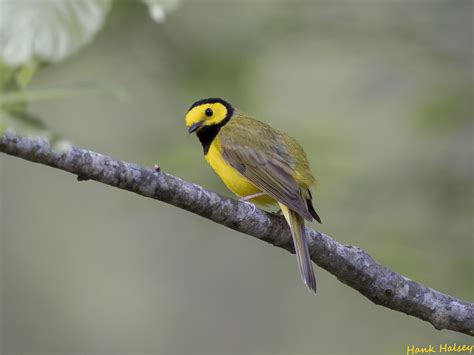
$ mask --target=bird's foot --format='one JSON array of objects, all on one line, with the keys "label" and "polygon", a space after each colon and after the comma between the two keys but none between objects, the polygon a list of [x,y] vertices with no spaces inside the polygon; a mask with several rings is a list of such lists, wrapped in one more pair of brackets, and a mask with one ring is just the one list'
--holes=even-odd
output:
[{"label": "bird's foot", "polygon": [[261,196],[263,196],[267,194],[263,192],[258,192],[260,193],[257,193],[250,195],[239,198],[239,202],[240,201],[244,202]]},{"label": "bird's foot", "polygon": [[256,209],[256,205],[254,203],[246,201],[247,200],[240,199],[238,200],[246,204],[247,205],[249,205],[252,209],[251,213],[249,214],[253,215],[255,213]]},{"label": "bird's foot", "polygon": [[153,169],[157,172],[161,172],[161,169],[159,165],[158,164],[154,164]]}]

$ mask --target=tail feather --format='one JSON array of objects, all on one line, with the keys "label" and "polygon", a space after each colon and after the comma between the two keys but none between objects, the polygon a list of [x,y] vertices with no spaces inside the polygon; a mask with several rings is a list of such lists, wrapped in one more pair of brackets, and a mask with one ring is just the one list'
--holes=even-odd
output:
[{"label": "tail feather", "polygon": [[285,205],[279,203],[281,209],[290,227],[296,254],[300,274],[304,282],[312,291],[316,292],[316,281],[313,269],[308,246],[305,234],[304,225],[304,219],[297,213],[291,210]]},{"label": "tail feather", "polygon": [[307,203],[308,210],[314,219],[321,224],[321,219],[317,212],[315,210],[312,203],[311,199],[306,199]]}]

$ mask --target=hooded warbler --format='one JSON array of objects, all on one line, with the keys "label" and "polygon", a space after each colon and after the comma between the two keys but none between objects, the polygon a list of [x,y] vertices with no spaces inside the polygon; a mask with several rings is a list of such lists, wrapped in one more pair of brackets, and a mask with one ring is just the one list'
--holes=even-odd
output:
[{"label": "hooded warbler", "polygon": [[202,145],[206,160],[230,190],[243,200],[261,204],[278,204],[291,230],[300,274],[304,282],[311,290],[316,291],[316,282],[304,229],[304,220],[321,222],[320,218],[313,207],[310,186],[315,185],[315,179],[312,175],[306,155],[300,144],[286,133],[279,131],[260,121],[238,110],[225,100],[218,98],[210,98],[196,101],[187,112],[185,122],[189,133],[195,132]]}]

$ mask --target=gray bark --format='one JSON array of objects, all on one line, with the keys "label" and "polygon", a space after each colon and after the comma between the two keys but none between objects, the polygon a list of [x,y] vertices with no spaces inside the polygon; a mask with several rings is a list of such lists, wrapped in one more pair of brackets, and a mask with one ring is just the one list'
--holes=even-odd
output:
[{"label": "gray bark", "polygon": [[[258,209],[254,210],[250,205],[230,199],[174,176],[115,159],[95,152],[68,146],[53,146],[44,140],[36,138],[24,138],[11,133],[0,136],[0,152],[66,171],[78,176],[79,180],[93,180],[147,197],[156,199],[188,211],[230,228],[265,241],[294,253],[291,236],[286,223],[282,217]],[[323,233],[307,228],[307,233],[312,260],[318,265],[334,275],[342,282],[355,289],[376,304],[410,315],[429,322],[437,329],[448,329],[474,336],[474,304],[444,294],[405,277],[376,262],[372,257],[358,247],[343,245]]]}]

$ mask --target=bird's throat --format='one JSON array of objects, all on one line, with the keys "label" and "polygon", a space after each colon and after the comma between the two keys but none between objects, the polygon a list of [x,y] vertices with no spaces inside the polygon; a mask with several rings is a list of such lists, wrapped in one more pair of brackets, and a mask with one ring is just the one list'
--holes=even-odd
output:
[{"label": "bird's throat", "polygon": [[211,145],[213,141],[216,137],[220,130],[230,119],[230,117],[227,117],[221,122],[217,124],[209,126],[204,126],[198,130],[196,134],[202,145],[203,149],[204,155],[208,155],[207,154]]}]

